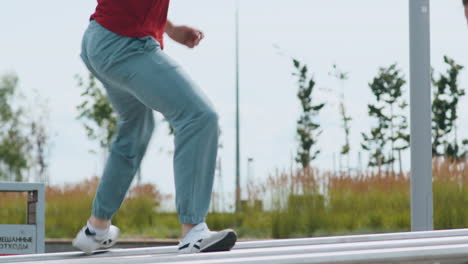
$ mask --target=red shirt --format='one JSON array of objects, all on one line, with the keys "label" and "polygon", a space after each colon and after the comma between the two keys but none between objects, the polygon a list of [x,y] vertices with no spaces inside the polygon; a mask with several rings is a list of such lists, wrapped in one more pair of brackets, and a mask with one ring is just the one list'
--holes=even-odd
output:
[{"label": "red shirt", "polygon": [[95,12],[90,19],[94,19],[103,27],[117,34],[129,37],[140,37],[151,36],[158,40],[163,48],[163,34],[164,34],[167,21],[167,17],[170,0],[98,0],[98,4]]}]

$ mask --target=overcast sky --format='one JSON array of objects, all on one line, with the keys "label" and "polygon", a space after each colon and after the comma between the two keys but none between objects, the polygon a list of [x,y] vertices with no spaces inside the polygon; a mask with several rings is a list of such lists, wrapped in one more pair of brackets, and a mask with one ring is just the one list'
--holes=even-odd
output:
[{"label": "overcast sky", "polygon": [[[308,64],[320,89],[317,93],[317,99],[328,103],[318,119],[325,130],[318,143],[322,153],[313,165],[323,169],[333,169],[333,154],[338,152],[344,140],[339,121],[336,92],[341,85],[328,75],[334,62],[351,76],[344,85],[347,106],[352,117],[352,164],[357,166],[357,154],[361,139],[360,132],[369,130],[370,123],[366,106],[372,99],[367,83],[376,75],[378,67],[398,63],[407,77],[409,68],[408,33],[408,0],[281,0],[240,0],[241,134],[242,175],[246,176],[248,156],[254,159],[253,176],[259,181],[277,169],[289,168],[295,149],[295,123],[299,113],[295,82],[291,74],[293,69],[290,56],[298,58]],[[74,79],[75,74],[86,75],[87,71],[79,57],[81,38],[87,26],[89,15],[94,11],[96,0],[65,1],[61,0],[1,0],[0,5],[0,74],[16,72],[20,79],[20,88],[25,95],[32,98],[34,89],[47,99],[50,112],[49,124],[54,144],[50,158],[50,177],[53,184],[76,182],[101,173],[102,157],[88,152],[96,148],[97,144],[88,140],[81,122],[76,119],[81,90]],[[177,60],[210,97],[220,114],[223,148],[220,152],[225,193],[233,193],[235,155],[235,113],[234,0],[172,0],[169,16],[174,23],[192,25],[204,31],[206,38],[197,49],[191,50],[166,39],[166,52]],[[431,0],[432,64],[436,71],[445,70],[441,57],[446,53],[462,65],[468,65],[468,31],[460,0]],[[171,156],[172,138],[167,135],[166,124],[160,121],[143,164],[143,182],[155,183],[165,193],[174,193]],[[468,135],[468,123],[462,121],[468,116],[467,97],[461,101],[460,134]],[[467,87],[467,72],[463,71],[461,85]],[[409,156],[405,155],[404,164],[408,166]],[[283,52],[278,52],[274,45],[280,46]]]}]

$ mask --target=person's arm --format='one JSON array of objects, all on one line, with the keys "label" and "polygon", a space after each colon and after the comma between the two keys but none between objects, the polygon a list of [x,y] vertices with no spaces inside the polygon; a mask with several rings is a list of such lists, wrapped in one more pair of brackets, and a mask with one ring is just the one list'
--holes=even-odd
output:
[{"label": "person's arm", "polygon": [[465,11],[465,15],[468,23],[468,0],[463,0],[464,9]]},{"label": "person's arm", "polygon": [[170,20],[167,20],[167,23],[165,29],[165,33],[169,35],[171,35],[174,29],[174,26]]},{"label": "person's arm", "polygon": [[199,44],[200,42],[204,37],[204,35],[202,31],[186,26],[178,26],[174,25],[171,21],[168,20],[166,26],[165,31],[168,36],[175,41],[190,48],[193,48]]}]

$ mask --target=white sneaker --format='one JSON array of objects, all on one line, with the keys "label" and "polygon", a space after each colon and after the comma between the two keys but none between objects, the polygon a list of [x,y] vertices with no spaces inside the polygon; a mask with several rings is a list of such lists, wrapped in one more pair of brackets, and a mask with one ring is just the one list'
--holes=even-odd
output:
[{"label": "white sneaker", "polygon": [[104,249],[112,247],[116,242],[120,232],[119,228],[115,226],[111,225],[107,233],[103,236],[98,237],[97,235],[89,230],[87,226],[84,226],[73,241],[72,244],[75,247],[79,249],[87,254],[92,254],[95,250],[100,249]]},{"label": "white sneaker", "polygon": [[231,229],[227,229],[217,232],[210,231],[205,223],[200,223],[191,229],[189,233],[185,237],[178,245],[178,253],[191,253],[206,252],[225,251],[229,251],[235,244],[237,240],[237,234]]}]

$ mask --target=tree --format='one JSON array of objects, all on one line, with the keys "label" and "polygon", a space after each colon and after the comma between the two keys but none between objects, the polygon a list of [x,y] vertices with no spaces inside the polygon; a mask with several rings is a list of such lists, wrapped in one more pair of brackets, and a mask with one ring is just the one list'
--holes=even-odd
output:
[{"label": "tree", "polygon": [[315,86],[315,82],[312,77],[308,77],[308,67],[297,60],[293,58],[293,63],[296,71],[292,75],[298,77],[298,91],[297,96],[300,101],[302,112],[297,123],[297,135],[299,143],[299,147],[297,151],[296,162],[302,165],[303,168],[309,168],[311,161],[315,160],[320,152],[320,150],[314,148],[321,133],[320,126],[314,119],[325,105],[324,103],[313,105],[312,102],[312,93]]},{"label": "tree", "polygon": [[19,78],[14,74],[10,74],[3,76],[0,80],[0,179],[10,181],[23,181],[25,178],[25,174],[29,167],[29,154],[31,146],[28,136],[24,131],[24,110],[20,107],[14,107],[14,101],[18,96],[18,87]]},{"label": "tree", "polygon": [[31,150],[30,154],[31,162],[31,166],[30,168],[33,172],[35,176],[35,181],[49,184],[49,173],[48,175],[49,162],[48,158],[51,150],[51,140],[49,127],[47,123],[48,121],[48,115],[49,111],[47,107],[47,102],[42,99],[36,90],[36,94],[34,100],[34,111],[29,111],[30,114],[34,113],[34,116],[30,116],[30,130]]},{"label": "tree", "polygon": [[95,76],[89,72],[87,85],[80,76],[76,75],[76,78],[78,82],[78,86],[85,89],[81,96],[85,99],[77,108],[80,113],[78,119],[84,120],[84,125],[89,139],[98,141],[102,150],[107,151],[113,137],[116,132],[117,126],[117,116],[110,104],[109,101],[102,88],[98,87]]},{"label": "tree", "polygon": [[[370,157],[368,165],[372,167],[378,167],[380,171],[382,165],[389,165],[391,170],[394,172],[395,152],[401,153],[401,151],[409,148],[409,139],[407,118],[404,112],[408,105],[402,97],[404,91],[403,87],[407,82],[395,63],[387,68],[380,68],[378,74],[369,85],[372,92],[375,97],[376,101],[374,105],[368,104],[368,112],[370,116],[375,118],[378,126],[371,128],[370,134],[361,133],[364,141],[361,145],[363,149],[370,152]],[[400,157],[400,171],[401,172],[402,166]]]},{"label": "tree", "polygon": [[465,95],[464,89],[458,87],[458,77],[460,72],[464,67],[458,64],[452,59],[447,56],[444,56],[444,62],[447,64],[448,68],[445,74],[440,73],[438,79],[432,78],[433,86],[432,119],[432,136],[433,134],[432,150],[433,156],[446,156],[452,159],[462,159],[466,157],[468,153],[467,149],[468,143],[466,139],[462,141],[462,146],[459,145],[458,140],[456,121],[458,117],[458,103],[461,97]]},{"label": "tree", "polygon": [[344,81],[348,80],[348,73],[342,71],[338,69],[336,63],[333,67],[333,71],[331,74],[340,81],[341,85],[341,90],[339,94],[339,98],[340,102],[339,107],[339,112],[342,123],[342,127],[344,131],[345,139],[345,143],[341,146],[340,155],[340,170],[341,168],[341,156],[347,156],[347,168],[349,173],[350,167],[350,149],[351,151],[350,142],[350,123],[352,119],[347,113],[347,109],[345,103],[344,85]]}]

